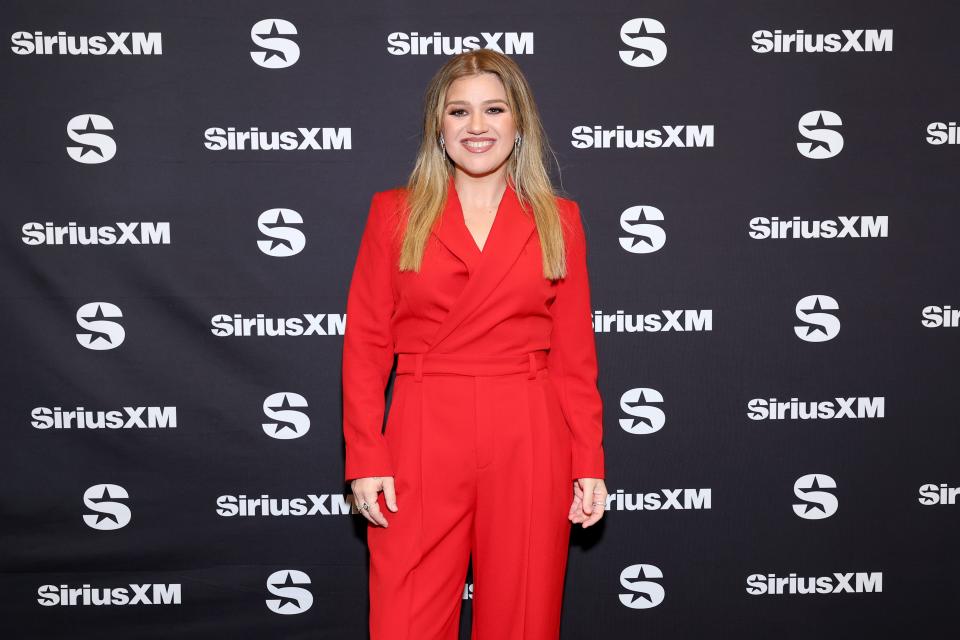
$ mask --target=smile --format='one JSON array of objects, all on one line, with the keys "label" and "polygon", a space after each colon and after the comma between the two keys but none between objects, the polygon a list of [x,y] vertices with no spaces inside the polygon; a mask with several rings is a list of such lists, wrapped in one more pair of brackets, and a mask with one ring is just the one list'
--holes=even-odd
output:
[{"label": "smile", "polygon": [[486,140],[484,141],[463,141],[463,144],[466,149],[473,153],[483,153],[493,146],[494,142],[493,140]]}]

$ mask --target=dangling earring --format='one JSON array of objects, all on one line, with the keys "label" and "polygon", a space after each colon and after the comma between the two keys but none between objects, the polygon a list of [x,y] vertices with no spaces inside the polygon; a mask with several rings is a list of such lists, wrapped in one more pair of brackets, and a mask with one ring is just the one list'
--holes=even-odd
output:
[{"label": "dangling earring", "polygon": [[440,135],[439,142],[442,149],[443,150],[445,151],[445,143],[443,134],[441,133]]},{"label": "dangling earring", "polygon": [[521,141],[521,137],[518,133],[515,139],[515,147],[518,148],[520,147]]}]

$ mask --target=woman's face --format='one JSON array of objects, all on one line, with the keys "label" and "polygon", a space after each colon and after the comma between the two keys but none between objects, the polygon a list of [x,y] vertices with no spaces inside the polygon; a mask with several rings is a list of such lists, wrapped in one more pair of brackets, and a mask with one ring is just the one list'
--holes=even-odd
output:
[{"label": "woman's face", "polygon": [[446,151],[452,160],[462,171],[475,176],[487,175],[499,169],[512,152],[517,131],[513,115],[508,106],[505,88],[497,75],[485,72],[474,76],[458,78],[448,88],[441,124]]}]

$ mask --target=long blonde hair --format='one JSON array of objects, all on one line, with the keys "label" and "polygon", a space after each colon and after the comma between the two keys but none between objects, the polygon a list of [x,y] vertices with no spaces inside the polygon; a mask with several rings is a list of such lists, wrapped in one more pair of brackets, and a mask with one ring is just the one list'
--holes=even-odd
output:
[{"label": "long blonde hair", "polygon": [[542,251],[543,276],[554,280],[566,275],[564,240],[556,197],[559,193],[553,187],[544,161],[549,145],[529,84],[519,67],[510,57],[492,50],[480,48],[453,56],[434,76],[427,87],[423,104],[423,126],[421,140],[414,167],[407,181],[406,216],[398,266],[401,271],[419,271],[430,232],[445,204],[449,179],[454,170],[454,164],[438,144],[446,94],[451,83],[458,78],[487,72],[496,74],[504,85],[510,110],[513,114],[518,132],[522,137],[519,147],[515,146],[507,161],[507,179],[517,195],[525,214],[534,216]]}]

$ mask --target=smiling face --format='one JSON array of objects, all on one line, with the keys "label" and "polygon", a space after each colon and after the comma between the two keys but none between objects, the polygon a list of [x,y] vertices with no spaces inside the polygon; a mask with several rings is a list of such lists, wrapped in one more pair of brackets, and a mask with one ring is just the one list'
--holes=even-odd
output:
[{"label": "smiling face", "polygon": [[502,167],[513,150],[517,131],[513,115],[509,107],[505,88],[497,75],[485,72],[478,75],[459,78],[451,83],[447,91],[441,123],[446,152],[459,169],[471,175],[481,176],[493,173]]}]

